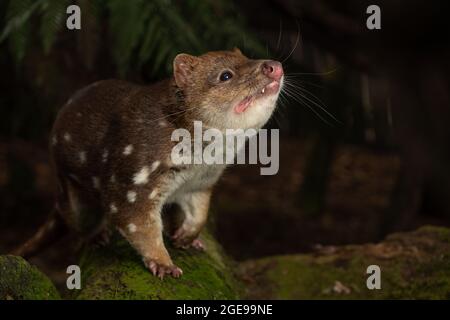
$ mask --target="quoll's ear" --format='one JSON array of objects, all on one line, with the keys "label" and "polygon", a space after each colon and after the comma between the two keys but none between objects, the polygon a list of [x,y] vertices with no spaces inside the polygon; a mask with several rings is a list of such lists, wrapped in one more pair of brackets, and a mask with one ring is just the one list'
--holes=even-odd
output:
[{"label": "quoll's ear", "polygon": [[174,59],[173,64],[173,69],[175,81],[178,87],[182,88],[188,84],[198,58],[194,56],[182,53],[177,55]]}]

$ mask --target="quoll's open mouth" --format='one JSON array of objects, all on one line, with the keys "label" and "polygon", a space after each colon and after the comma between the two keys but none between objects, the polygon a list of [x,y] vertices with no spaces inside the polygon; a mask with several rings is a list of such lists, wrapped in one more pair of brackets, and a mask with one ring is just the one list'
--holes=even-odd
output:
[{"label": "quoll's open mouth", "polygon": [[280,86],[280,82],[275,80],[264,86],[263,88],[252,95],[245,98],[238,104],[235,106],[234,111],[239,114],[240,114],[246,111],[253,101],[254,101],[262,97],[265,97],[274,94],[278,93]]}]

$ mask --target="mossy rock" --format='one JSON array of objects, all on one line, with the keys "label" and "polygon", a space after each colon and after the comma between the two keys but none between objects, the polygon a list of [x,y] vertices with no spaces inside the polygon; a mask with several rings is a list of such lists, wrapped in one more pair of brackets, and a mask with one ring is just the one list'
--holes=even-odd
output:
[{"label": "mossy rock", "polygon": [[[450,299],[450,229],[435,227],[423,227],[414,232],[393,234],[379,244],[352,245],[339,247],[323,247],[315,253],[269,257],[237,264],[229,260],[215,240],[207,232],[201,236],[207,247],[206,252],[169,248],[173,261],[185,271],[180,279],[167,277],[162,280],[152,275],[144,266],[140,258],[124,239],[116,234],[109,246],[96,249],[86,249],[81,258],[82,289],[71,292],[73,298],[86,299],[235,299],[243,298],[256,299]],[[50,280],[20,257],[0,255],[0,299],[60,299],[59,295]],[[381,289],[369,290],[365,283],[369,276],[366,272],[368,265],[378,265],[381,270]],[[237,268],[238,272],[237,279],[234,272]]]},{"label": "mossy rock", "polygon": [[27,261],[20,257],[9,255],[0,256],[0,300],[53,300],[60,299],[60,295],[51,281],[35,267],[30,265]]},{"label": "mossy rock", "polygon": [[[316,253],[307,255],[294,255],[270,257],[246,262],[241,264],[239,273],[246,286],[245,297],[253,299],[450,299],[450,229],[434,227],[424,227],[412,232],[389,235],[386,240],[378,244],[354,245],[339,247],[324,247]],[[378,265],[381,270],[381,289],[368,290],[366,281],[369,276],[366,272],[369,265]]]},{"label": "mossy rock", "polygon": [[238,299],[241,289],[234,276],[232,263],[224,254],[221,248],[209,234],[205,233],[201,237],[206,246],[206,252],[200,252],[193,249],[186,250],[176,249],[169,246],[168,249],[175,264],[183,270],[183,275],[177,279],[167,276],[162,280],[154,276],[145,267],[141,259],[134,251],[127,242],[116,234],[111,244],[106,247],[86,251],[81,260],[82,282],[82,288],[76,299],[154,299],[158,300],[183,299]]}]

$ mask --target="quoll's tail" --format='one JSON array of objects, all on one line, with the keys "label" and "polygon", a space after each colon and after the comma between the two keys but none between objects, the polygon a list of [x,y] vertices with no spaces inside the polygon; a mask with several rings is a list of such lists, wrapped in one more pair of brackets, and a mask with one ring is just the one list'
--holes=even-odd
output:
[{"label": "quoll's tail", "polygon": [[43,250],[51,244],[58,240],[66,233],[67,229],[65,224],[59,214],[54,209],[48,219],[31,238],[21,245],[12,251],[11,254],[19,256],[26,258],[30,257]]}]

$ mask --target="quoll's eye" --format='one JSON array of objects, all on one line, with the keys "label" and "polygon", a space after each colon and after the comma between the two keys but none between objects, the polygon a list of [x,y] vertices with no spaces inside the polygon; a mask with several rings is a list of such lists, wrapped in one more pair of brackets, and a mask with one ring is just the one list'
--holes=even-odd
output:
[{"label": "quoll's eye", "polygon": [[220,74],[220,81],[224,82],[230,80],[233,76],[233,74],[229,71],[225,71]]}]

